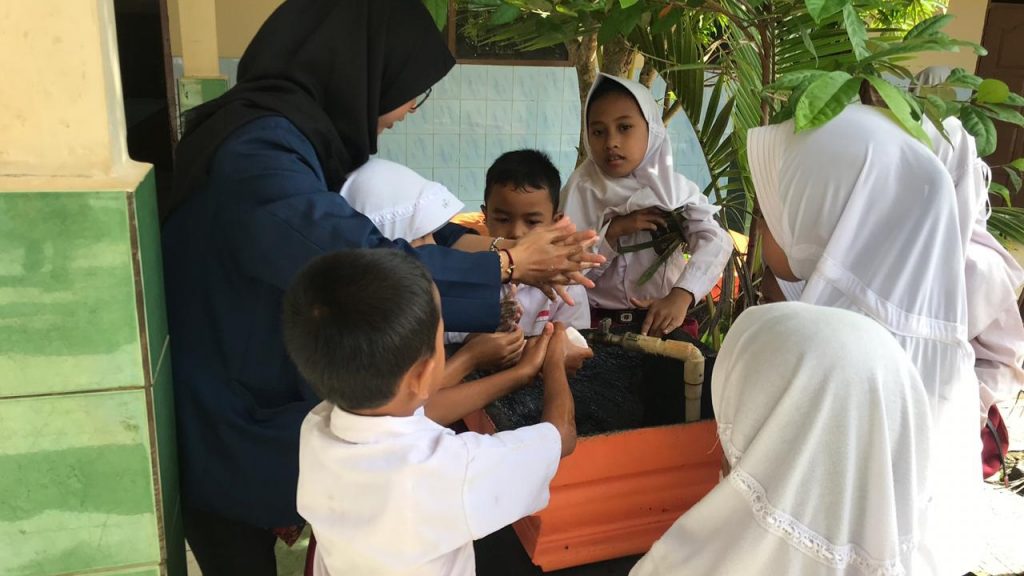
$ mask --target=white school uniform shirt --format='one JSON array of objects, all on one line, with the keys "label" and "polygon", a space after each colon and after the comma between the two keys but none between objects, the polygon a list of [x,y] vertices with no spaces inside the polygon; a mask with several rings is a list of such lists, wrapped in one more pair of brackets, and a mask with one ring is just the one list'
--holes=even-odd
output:
[{"label": "white school uniform shirt", "polygon": [[968,339],[975,353],[975,371],[980,387],[980,423],[984,426],[990,407],[997,402],[1015,397],[1024,385],[1024,327],[1017,305],[1017,292],[1024,281],[1024,270],[986,228],[990,210],[988,202],[989,168],[977,155],[975,140],[955,117],[944,120],[945,138],[930,121],[923,124],[931,139],[934,151],[951,176],[955,186],[962,234],[967,238],[965,273],[968,319]]},{"label": "white school uniform shirt", "polygon": [[[623,178],[611,178],[604,175],[592,159],[588,138],[583,139],[589,156],[573,173],[561,193],[560,207],[579,229],[598,229],[601,239],[596,250],[608,259],[605,264],[590,271],[588,275],[597,285],[589,291],[590,302],[595,308],[614,309],[634,309],[630,299],[661,299],[675,286],[693,293],[695,301],[703,298],[715,286],[733,249],[732,237],[713,219],[719,208],[710,204],[695,184],[674,171],[671,142],[661,118],[660,107],[649,90],[641,84],[606,74],[600,74],[591,89],[591,94],[602,81],[617,82],[628,88],[639,104],[649,129],[648,147],[644,159],[631,175]],[[604,239],[608,224],[613,217],[652,207],[668,211],[684,208],[688,249],[691,255],[688,262],[680,250],[645,284],[639,285],[638,280],[658,257],[652,248],[622,255]],[[642,231],[619,239],[619,244],[624,246],[646,242],[652,239],[650,232]]]},{"label": "white school uniform shirt", "polygon": [[[537,288],[525,285],[517,285],[515,296],[522,309],[522,315],[518,323],[525,337],[533,337],[541,334],[546,324],[550,322],[563,322],[566,326],[582,330],[591,328],[590,310],[587,291],[582,285],[570,285],[566,287],[575,304],[571,306],[559,298],[552,302]],[[444,338],[446,344],[463,343],[470,333],[454,332],[446,332]],[[502,299],[506,298],[511,288],[505,284],[502,288]]]},{"label": "white school uniform shirt", "polygon": [[475,574],[474,541],[545,507],[549,498],[548,485],[557,470],[561,449],[560,433],[549,422],[490,435],[471,433],[456,434],[425,417],[422,408],[410,417],[370,417],[351,414],[324,401],[310,412],[301,428],[297,503],[299,513],[310,523],[317,541],[314,573],[318,576],[471,576]]},{"label": "white school uniform shirt", "polygon": [[914,365],[890,333],[865,316],[841,309],[787,302],[753,307],[743,312],[725,337],[712,378],[712,395],[721,445],[732,470],[715,488],[678,519],[631,571],[629,576],[724,575],[876,576],[960,574],[928,571],[925,532],[929,523],[928,471],[932,453],[930,403]]},{"label": "white school uniform shirt", "polygon": [[807,281],[799,299],[803,302],[852,310],[875,319],[893,334],[917,368],[932,405],[935,450],[945,456],[934,461],[931,477],[935,485],[935,520],[931,528],[933,566],[936,573],[963,574],[973,567],[980,554],[980,530],[977,525],[981,484],[980,440],[977,413],[979,393],[974,371],[974,353],[968,342],[967,300],[964,277],[965,251],[952,179],[932,151],[910,136],[881,109],[853,104],[824,126],[796,134],[793,121],[749,131],[748,154],[753,181],[764,218],[798,279]]},{"label": "white school uniform shirt", "polygon": [[373,158],[348,175],[340,193],[353,209],[370,219],[383,236],[391,240],[401,239],[408,242],[432,233],[441,228],[464,207],[463,203],[441,184],[428,180],[409,168],[391,161]]}]

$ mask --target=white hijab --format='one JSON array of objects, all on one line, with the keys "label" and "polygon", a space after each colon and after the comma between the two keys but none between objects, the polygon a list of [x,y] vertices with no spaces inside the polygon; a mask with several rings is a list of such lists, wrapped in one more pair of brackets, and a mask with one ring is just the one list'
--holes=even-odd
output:
[{"label": "white hijab", "polygon": [[668,211],[673,210],[691,202],[700,192],[697,185],[674,171],[671,142],[661,117],[660,107],[649,90],[640,83],[601,73],[591,87],[587,103],[589,109],[591,96],[601,82],[616,82],[627,88],[637,101],[648,127],[649,136],[647,150],[641,163],[629,177],[613,178],[604,175],[593,160],[588,138],[583,138],[588,157],[573,173],[561,192],[560,204],[562,210],[579,229],[601,230],[606,220],[612,217],[652,207]]},{"label": "white hijab", "polygon": [[965,130],[957,118],[948,118],[943,123],[948,142],[930,121],[923,124],[931,139],[936,155],[946,168],[954,182],[962,236],[966,237],[966,280],[968,315],[968,338],[972,339],[1006,310],[1006,302],[1015,300],[1015,292],[1024,282],[1024,270],[987,229],[987,222],[990,211],[988,188],[991,175],[987,164],[978,157],[974,138]]},{"label": "white hijab", "polygon": [[384,237],[393,240],[399,239],[411,241],[434,232],[443,226],[464,207],[463,203],[441,184],[428,180],[409,168],[387,160],[373,158],[350,174],[339,192],[353,208],[371,220]]},{"label": "white hijab", "polygon": [[934,558],[933,565],[944,573],[965,573],[977,559],[980,543],[974,522],[981,485],[980,444],[977,427],[978,387],[973,371],[974,354],[967,342],[967,311],[964,276],[965,251],[952,180],[933,152],[907,134],[881,109],[853,104],[822,127],[795,135],[793,121],[748,132],[748,156],[756,192],[766,221],[796,276],[806,282],[800,301],[859,312],[873,318],[892,333],[917,368],[929,396],[936,432],[933,440],[945,455],[936,461],[936,545],[930,549],[946,556]]},{"label": "white hijab", "polygon": [[755,574],[776,575],[897,575],[924,574],[919,547],[928,512],[927,482],[931,423],[927,395],[912,363],[892,336],[874,321],[844,310],[790,302],[753,307],[740,315],[724,340],[712,378],[712,393],[720,440],[732,472],[704,498],[679,518],[629,574],[636,576]]}]

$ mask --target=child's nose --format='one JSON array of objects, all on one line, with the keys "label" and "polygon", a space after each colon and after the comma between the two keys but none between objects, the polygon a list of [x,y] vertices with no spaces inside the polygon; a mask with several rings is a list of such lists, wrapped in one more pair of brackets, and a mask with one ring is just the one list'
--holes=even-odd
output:
[{"label": "child's nose", "polygon": [[517,240],[528,232],[528,227],[523,223],[517,223],[513,225],[512,234],[509,239]]}]

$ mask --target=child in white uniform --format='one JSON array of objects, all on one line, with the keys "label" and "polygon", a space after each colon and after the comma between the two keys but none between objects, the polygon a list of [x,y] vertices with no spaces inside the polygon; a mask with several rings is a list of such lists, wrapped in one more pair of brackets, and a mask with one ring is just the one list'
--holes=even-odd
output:
[{"label": "child in white uniform", "polygon": [[425,417],[423,406],[439,388],[445,363],[438,293],[423,265],[401,252],[381,249],[343,251],[319,257],[300,273],[286,295],[284,305],[284,337],[289,356],[324,401],[308,415],[301,429],[297,503],[300,514],[310,523],[318,542],[314,562],[316,575],[473,575],[475,571],[472,542],[544,507],[548,499],[548,486],[561,458],[575,449],[574,407],[564,369],[567,345],[564,327],[548,328],[524,354],[542,356],[545,395],[542,423],[489,436],[472,433],[457,434]]},{"label": "child in white uniform", "polygon": [[[602,73],[591,89],[586,108],[587,160],[574,171],[561,195],[561,209],[580,229],[593,228],[600,231],[599,253],[607,257],[606,264],[589,272],[596,285],[588,293],[594,316],[643,318],[641,333],[658,336],[669,334],[683,325],[689,307],[708,293],[719,278],[732,250],[732,239],[713,217],[719,208],[711,205],[695,184],[673,170],[671,144],[660,114],[660,108],[646,86]],[[665,230],[669,211],[684,208],[688,261],[681,250],[669,257],[650,281],[640,284],[641,276],[660,258],[654,247],[624,254],[619,248],[648,242]]]},{"label": "child in white uniform", "polygon": [[[352,207],[370,219],[382,234],[389,239],[404,239],[414,246],[435,243],[433,233],[445,226],[465,205],[440,183],[428,180],[405,166],[383,159],[372,159],[349,175],[340,193]],[[506,394],[533,381],[539,368],[536,357],[533,363],[520,361],[525,345],[522,331],[477,335],[451,357],[446,365],[444,387],[426,407],[426,414],[440,424],[450,424]],[[473,371],[498,367],[506,369],[484,378],[462,383],[464,377]],[[571,287],[582,291],[582,286]]]}]

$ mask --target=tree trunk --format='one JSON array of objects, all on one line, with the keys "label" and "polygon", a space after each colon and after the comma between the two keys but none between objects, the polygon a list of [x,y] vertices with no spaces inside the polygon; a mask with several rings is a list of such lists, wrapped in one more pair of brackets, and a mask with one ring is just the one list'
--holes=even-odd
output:
[{"label": "tree trunk", "polygon": [[586,105],[586,100],[591,86],[597,78],[598,69],[597,60],[597,41],[596,32],[570,41],[566,42],[570,61],[576,70],[579,88],[579,96],[581,104],[580,133],[576,166],[580,165],[586,157],[584,142],[586,135],[586,129],[583,117]]},{"label": "tree trunk", "polygon": [[631,67],[635,51],[622,36],[617,36],[611,41],[604,44],[601,48],[601,52],[602,56],[600,64],[600,68],[602,72],[619,77],[626,77]]}]

